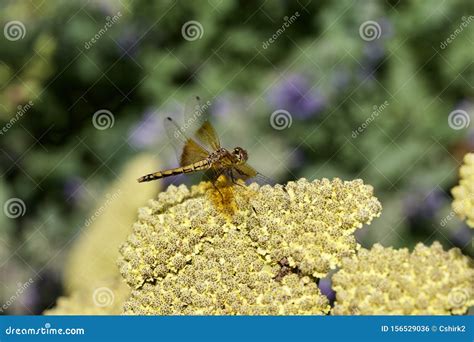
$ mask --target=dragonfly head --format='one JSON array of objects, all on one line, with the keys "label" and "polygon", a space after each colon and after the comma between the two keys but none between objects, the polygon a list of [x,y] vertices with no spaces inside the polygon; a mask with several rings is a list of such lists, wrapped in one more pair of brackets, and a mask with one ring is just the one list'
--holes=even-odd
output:
[{"label": "dragonfly head", "polygon": [[237,163],[240,164],[245,163],[248,159],[248,155],[247,153],[243,148],[239,147],[235,147],[232,151],[232,155],[234,156]]}]

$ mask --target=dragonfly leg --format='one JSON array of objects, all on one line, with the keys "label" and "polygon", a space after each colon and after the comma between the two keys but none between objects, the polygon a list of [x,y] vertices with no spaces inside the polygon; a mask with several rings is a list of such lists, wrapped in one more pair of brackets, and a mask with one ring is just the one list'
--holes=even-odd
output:
[{"label": "dragonfly leg", "polygon": [[[233,174],[232,170],[229,171],[229,176],[233,184],[238,185],[244,188],[245,188],[245,186],[237,182]],[[254,206],[252,205],[251,205],[253,212],[257,215],[258,215],[256,210]],[[238,170],[236,171],[240,173]]]},{"label": "dragonfly leg", "polygon": [[222,200],[223,203],[224,201],[224,197],[222,193],[219,189],[217,185],[218,180],[221,175],[222,175],[224,171],[219,171],[221,172],[216,173],[214,178],[210,180],[212,185],[215,189],[220,195]]},{"label": "dragonfly leg", "polygon": [[234,185],[237,185],[245,188],[245,186],[237,182],[234,176],[233,171],[234,170],[230,170],[229,172],[228,170],[228,175],[231,180]]},{"label": "dragonfly leg", "polygon": [[219,189],[217,185],[216,186],[216,182],[218,181],[214,180],[212,181],[211,182],[212,186],[214,187],[216,191],[220,194],[222,201],[224,201],[224,197],[222,193]]}]

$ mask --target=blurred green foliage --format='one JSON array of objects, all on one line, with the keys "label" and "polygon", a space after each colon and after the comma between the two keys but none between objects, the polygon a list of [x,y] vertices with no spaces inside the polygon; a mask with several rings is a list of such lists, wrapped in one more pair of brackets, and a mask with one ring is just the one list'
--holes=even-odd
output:
[{"label": "blurred green foliage", "polygon": [[[467,0],[437,1],[208,1],[37,1],[3,1],[0,5],[0,22],[4,29],[12,20],[24,24],[24,38],[12,40],[0,35],[0,125],[9,128],[0,135],[1,186],[0,199],[21,198],[26,206],[26,214],[15,219],[0,216],[1,300],[14,292],[17,283],[33,276],[56,288],[57,278],[47,282],[48,274],[61,272],[64,254],[108,183],[115,179],[123,165],[142,149],[157,155],[166,167],[177,163],[160,122],[165,115],[179,115],[186,100],[196,94],[211,102],[213,119],[225,146],[241,145],[250,151],[250,161],[263,173],[280,181],[299,178],[360,178],[372,185],[384,208],[382,216],[358,236],[366,247],[378,242],[397,247],[439,240],[447,247],[458,246],[466,253],[473,255],[472,233],[455,217],[442,227],[440,222],[451,213],[449,189],[457,182],[457,169],[464,153],[474,149],[473,126],[455,131],[448,123],[448,114],[457,108],[472,115],[474,68],[472,57],[474,30],[471,22],[444,48],[439,47],[473,12],[473,3]],[[287,110],[291,116],[291,126],[281,130],[272,128],[271,115],[275,110]],[[93,114],[104,109],[113,113],[113,126],[103,131],[93,125]],[[184,39],[183,26],[190,21],[197,21],[202,27],[201,37],[194,40]],[[369,20],[377,23],[379,31],[376,39],[364,39],[359,28]],[[22,115],[18,115],[19,108],[30,101],[34,104]],[[297,18],[280,33],[284,25],[296,12]],[[37,303],[36,313],[52,303]],[[104,26],[119,14],[119,19],[104,30]],[[267,47],[262,45],[272,37],[277,38]],[[27,312],[25,304],[15,312]]]}]

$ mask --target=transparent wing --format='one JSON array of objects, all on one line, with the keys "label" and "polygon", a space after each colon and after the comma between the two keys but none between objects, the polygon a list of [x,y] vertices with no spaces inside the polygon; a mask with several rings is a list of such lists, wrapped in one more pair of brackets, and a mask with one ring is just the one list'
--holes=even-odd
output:
[{"label": "transparent wing", "polygon": [[203,103],[200,98],[197,96],[187,102],[185,107],[184,124],[185,129],[188,136],[193,138],[204,147],[209,150],[214,151],[221,147],[218,135],[209,120],[209,110],[210,102]]},{"label": "transparent wing", "polygon": [[211,152],[206,149],[200,144],[193,139],[189,138],[185,133],[185,126],[181,127],[171,118],[167,117],[164,121],[164,126],[168,136],[172,145],[175,150],[180,165],[183,166],[188,165],[207,158]]},{"label": "transparent wing", "polygon": [[258,172],[252,167],[247,163],[242,164],[234,166],[232,169],[232,173],[235,179],[241,179],[245,181],[245,183],[249,184],[254,182],[260,185],[270,184],[271,185],[275,185],[276,183],[275,181],[269,178]]},{"label": "transparent wing", "polygon": [[255,177],[259,174],[256,170],[246,163],[243,164],[234,166],[233,168],[234,170],[234,174],[235,178],[245,180]]}]

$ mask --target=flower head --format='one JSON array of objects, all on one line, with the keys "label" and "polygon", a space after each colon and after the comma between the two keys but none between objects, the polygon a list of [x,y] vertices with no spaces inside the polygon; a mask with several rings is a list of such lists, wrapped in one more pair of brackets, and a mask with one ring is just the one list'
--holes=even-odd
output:
[{"label": "flower head", "polygon": [[392,248],[385,248],[377,243],[371,250],[361,249],[357,255],[344,260],[341,268],[333,277],[333,287],[336,292],[336,302],[331,314],[342,315],[360,314],[364,315],[381,314],[416,315],[439,314],[462,314],[466,312],[469,306],[474,304],[474,267],[471,259],[462,255],[459,249],[455,248],[445,252],[439,243],[435,242],[430,248],[419,243],[412,253],[405,249],[396,250]]},{"label": "flower head", "polygon": [[83,232],[76,240],[68,255],[64,269],[64,284],[66,295],[58,299],[56,307],[44,313],[53,315],[76,314],[121,314],[123,303],[130,294],[130,289],[121,278],[116,263],[119,247],[130,233],[132,225],[136,218],[136,208],[145,204],[148,199],[157,193],[157,184],[146,185],[136,192],[135,176],[156,167],[156,159],[150,154],[141,154],[131,160],[121,172],[117,180],[110,185],[95,210],[84,222]]},{"label": "flower head", "polygon": [[247,188],[237,186],[233,187],[235,194],[226,206],[231,212],[226,212],[215,203],[220,198],[207,182],[191,188],[171,186],[147,207],[140,209],[139,219],[127,241],[122,247],[119,262],[123,277],[134,290],[125,305],[125,313],[136,314],[323,314],[329,311],[327,299],[319,291],[314,278],[322,277],[341,263],[342,258],[353,255],[358,247],[352,232],[380,214],[381,206],[374,196],[372,187],[363,184],[361,180],[347,181],[322,179],[311,182],[303,179],[288,183],[285,188],[279,185],[274,187],[253,185]]},{"label": "flower head", "polygon": [[467,153],[464,158],[464,163],[460,170],[460,182],[458,186],[454,187],[451,191],[454,198],[452,205],[454,212],[463,219],[467,219],[467,224],[474,229],[474,153]]},{"label": "flower head", "polygon": [[55,308],[44,311],[43,315],[117,315],[122,313],[123,302],[130,296],[130,289],[119,277],[105,280],[102,282],[95,282],[94,286],[85,283],[83,288],[73,291],[67,296],[58,298]]}]

